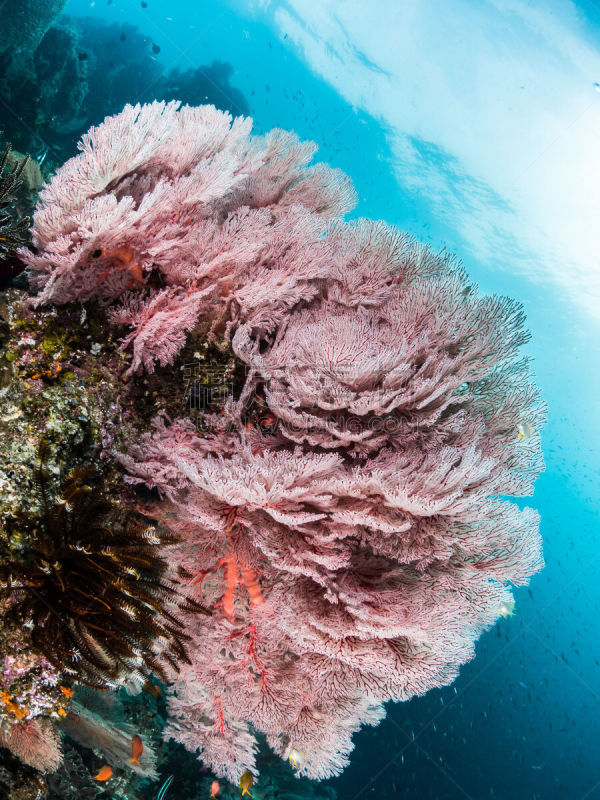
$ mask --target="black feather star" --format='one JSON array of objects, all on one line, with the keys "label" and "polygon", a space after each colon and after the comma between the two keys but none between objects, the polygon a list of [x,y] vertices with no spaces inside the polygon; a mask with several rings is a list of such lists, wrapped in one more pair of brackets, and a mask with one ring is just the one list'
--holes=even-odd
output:
[{"label": "black feather star", "polygon": [[13,197],[21,182],[21,176],[29,160],[28,155],[19,163],[14,165],[12,169],[6,170],[8,159],[12,148],[8,145],[0,158],[0,261],[7,261],[14,257],[14,252],[23,242],[23,235],[30,223],[28,216],[16,221],[9,210],[13,204]]},{"label": "black feather star", "polygon": [[[123,512],[96,486],[100,475],[92,466],[73,470],[60,486],[58,499],[50,500],[50,484],[44,464],[45,447],[42,443],[35,479],[39,501],[39,513],[11,517],[4,527],[11,555],[0,565],[0,601],[5,601],[5,613],[16,623],[30,628],[32,646],[55,667],[77,682],[98,688],[117,685],[129,679],[141,685],[151,672],[166,680],[164,661],[176,670],[181,661],[189,662],[182,622],[173,611],[211,613],[178,593],[177,584],[167,578],[167,562],[161,553],[162,547],[176,542],[172,535],[158,531],[145,516],[131,510]],[[20,545],[11,548],[11,541]]]}]

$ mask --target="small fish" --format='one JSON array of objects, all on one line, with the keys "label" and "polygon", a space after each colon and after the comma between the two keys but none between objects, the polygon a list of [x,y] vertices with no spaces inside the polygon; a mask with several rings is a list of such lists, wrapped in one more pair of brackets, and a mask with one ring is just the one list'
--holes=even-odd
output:
[{"label": "small fish", "polygon": [[131,287],[137,284],[144,283],[144,274],[141,267],[135,264],[129,267],[130,277],[131,275],[130,281]]},{"label": "small fish", "polygon": [[72,698],[74,693],[73,689],[66,687],[61,685],[60,688],[61,691],[67,699],[68,699]]},{"label": "small fish", "polygon": [[514,611],[515,605],[514,601],[509,601],[505,602],[501,602],[498,612],[503,618],[511,617],[514,615]]},{"label": "small fish", "polygon": [[131,743],[131,759],[130,763],[140,766],[139,762],[139,758],[143,751],[143,744],[142,740],[139,735],[135,734],[132,738]]},{"label": "small fish", "polygon": [[220,786],[218,781],[214,780],[211,785],[210,790],[210,798],[214,798],[215,797],[219,794],[220,790]]},{"label": "small fish", "polygon": [[163,800],[166,792],[170,786],[173,780],[173,774],[166,779],[157,796],[157,800]]},{"label": "small fish", "polygon": [[525,422],[517,424],[518,438],[527,441],[532,436],[534,432],[533,428],[529,422]]},{"label": "small fish", "polygon": [[153,43],[151,48],[153,53],[156,54],[160,53],[160,46],[155,43]]},{"label": "small fish", "polygon": [[109,780],[113,776],[113,772],[111,767],[107,765],[103,766],[95,777],[94,780],[102,782]]},{"label": "small fish", "polygon": [[251,798],[252,796],[249,790],[252,786],[254,777],[250,770],[246,770],[241,777],[239,786],[242,790],[242,796],[248,794]]},{"label": "small fish", "polygon": [[288,758],[291,764],[296,768],[302,767],[306,760],[306,757],[304,753],[292,747],[289,753]]}]

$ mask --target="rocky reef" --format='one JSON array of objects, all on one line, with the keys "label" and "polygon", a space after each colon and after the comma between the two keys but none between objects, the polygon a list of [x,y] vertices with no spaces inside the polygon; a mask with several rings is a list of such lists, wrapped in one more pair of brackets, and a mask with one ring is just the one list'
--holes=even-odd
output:
[{"label": "rocky reef", "polygon": [[20,152],[32,152],[47,172],[57,167],[75,152],[77,140],[90,125],[99,123],[108,115],[115,114],[134,98],[141,102],[178,99],[190,104],[212,103],[235,114],[249,113],[249,107],[242,93],[229,83],[234,71],[230,64],[219,62],[182,71],[178,70],[165,71],[157,56],[157,46],[134,25],[60,15],[65,0],[46,0],[42,3],[9,0],[8,30],[4,28],[0,37],[0,89],[4,134]]},{"label": "rocky reef", "polygon": [[11,73],[17,80],[33,69],[33,60],[34,54],[55,19],[60,13],[66,4],[66,0],[7,0],[3,4],[2,33],[0,39],[0,58],[6,71]]}]

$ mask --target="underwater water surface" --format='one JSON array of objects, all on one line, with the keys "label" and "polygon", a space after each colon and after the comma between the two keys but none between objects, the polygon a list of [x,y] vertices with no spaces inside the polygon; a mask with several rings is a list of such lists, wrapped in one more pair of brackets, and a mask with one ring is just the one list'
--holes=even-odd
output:
[{"label": "underwater water surface", "polygon": [[[386,220],[436,249],[456,253],[482,292],[511,296],[523,303],[532,337],[525,347],[548,409],[548,423],[541,433],[545,467],[532,496],[518,503],[539,511],[546,564],[527,586],[515,589],[515,615],[501,620],[478,640],[474,659],[462,667],[455,683],[404,703],[388,704],[385,720],[356,734],[350,764],[339,777],[324,782],[343,800],[398,797],[407,800],[507,800],[600,799],[600,408],[600,273],[598,225],[600,206],[600,15],[595,4],[514,0],[430,0],[68,0],[62,14],[89,38],[102,37],[106,61],[97,68],[95,94],[54,132],[37,130],[37,156],[60,163],[75,153],[75,142],[86,129],[129,103],[182,96],[186,103],[214,102],[236,114],[250,114],[259,133],[279,126],[318,143],[318,159],[347,172],[357,189],[358,203],[351,216]],[[143,797],[154,797],[169,774],[176,776],[165,800],[202,800],[178,794],[176,759]],[[185,72],[203,66],[202,81],[185,82]],[[187,756],[180,769],[194,769]]]}]

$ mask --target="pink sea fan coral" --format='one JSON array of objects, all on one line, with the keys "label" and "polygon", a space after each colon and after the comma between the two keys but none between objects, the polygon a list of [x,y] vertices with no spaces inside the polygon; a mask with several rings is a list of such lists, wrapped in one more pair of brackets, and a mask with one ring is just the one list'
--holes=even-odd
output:
[{"label": "pink sea fan coral", "polygon": [[[294,134],[275,130],[262,137],[250,136],[251,119],[235,119],[209,105],[191,109],[174,102],[131,107],[88,132],[80,144],[81,154],[67,162],[41,194],[32,229],[37,255],[25,252],[33,286],[40,290],[37,303],[62,303],[78,299],[119,297],[128,289],[145,289],[145,324],[140,320],[141,306],[126,306],[117,319],[131,323],[135,332],[124,341],[135,346],[135,367],[176,355],[182,330],[181,321],[191,303],[183,303],[179,320],[175,308],[179,293],[168,294],[169,316],[164,307],[167,300],[153,284],[184,287],[192,305],[218,303],[229,307],[237,287],[248,289],[248,274],[255,271],[254,281],[259,297],[236,300],[240,314],[256,312],[257,300],[275,314],[276,308],[311,296],[306,283],[324,271],[316,253],[310,251],[323,231],[323,221],[346,212],[355,202],[355,193],[345,175],[324,165],[307,166],[316,148],[312,143],[300,142]],[[171,342],[167,350],[153,351],[161,335]],[[160,314],[160,324],[149,320],[151,310]],[[223,294],[224,287],[233,294],[230,301]]]},{"label": "pink sea fan coral", "polygon": [[[127,109],[90,132],[81,145],[82,153],[63,167],[44,192],[32,229],[38,254],[27,254],[38,303],[98,298],[109,305],[109,321],[132,328],[121,344],[134,351],[129,374],[172,363],[188,338],[213,345],[236,363],[237,386],[225,404],[205,415],[202,436],[189,421],[159,417],[117,457],[130,480],[158,489],[164,499],[159,514],[182,537],[171,558],[190,573],[190,588],[215,609],[211,619],[193,626],[192,661],[173,682],[167,731],[233,781],[255,764],[257,730],[284,759],[293,750],[306,754],[297,770],[316,779],[339,773],[347,762],[354,732],[363,724],[377,724],[387,700],[403,700],[452,681],[473,652],[476,639],[511,599],[509,584],[522,585],[542,564],[537,514],[508,501],[510,495],[529,495],[542,465],[539,434],[545,412],[519,348],[527,339],[521,307],[510,299],[479,296],[460,264],[380,222],[341,220],[355,198],[347,178],[324,165],[308,166],[315,148],[283,130],[253,138],[249,120],[234,120],[210,107],[192,109],[158,103]],[[525,423],[532,436],[520,439],[517,427]]]},{"label": "pink sea fan coral", "polygon": [[117,324],[129,325],[132,329],[131,333],[123,339],[124,347],[133,342],[133,357],[128,372],[136,372],[141,365],[148,372],[153,372],[156,362],[163,366],[172,362],[185,343],[186,333],[193,329],[197,321],[202,298],[200,293],[188,295],[184,292],[168,288],[157,292],[145,300],[134,294],[126,296],[122,306],[109,310],[108,319]]},{"label": "pink sea fan coral", "polygon": [[62,760],[62,752],[60,740],[60,735],[53,724],[47,719],[37,719],[14,724],[4,730],[0,730],[0,746],[7,748],[23,762],[43,772],[53,772],[59,767]]}]

